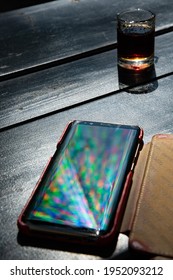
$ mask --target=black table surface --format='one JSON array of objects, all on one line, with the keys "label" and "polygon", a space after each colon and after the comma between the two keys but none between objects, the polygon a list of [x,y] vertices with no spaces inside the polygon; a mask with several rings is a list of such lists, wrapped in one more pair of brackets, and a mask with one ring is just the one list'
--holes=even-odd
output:
[{"label": "black table surface", "polygon": [[[0,13],[0,141],[1,149],[0,172],[0,219],[1,223],[0,236],[0,259],[102,259],[99,256],[70,248],[42,246],[38,246],[31,244],[20,244],[18,236],[17,219],[42,172],[50,156],[54,153],[57,142],[67,123],[75,119],[140,125],[144,130],[144,143],[150,141],[153,135],[159,133],[173,133],[173,0],[162,1],[150,0],[143,1],[135,0],[126,1],[114,0],[56,0]],[[152,10],[156,15],[155,52],[155,63],[151,79],[142,84],[145,93],[129,93],[126,88],[120,88],[121,77],[117,67],[116,13],[133,6]],[[121,233],[115,251],[110,259],[131,259],[140,257],[133,254],[128,248],[128,237]]]}]

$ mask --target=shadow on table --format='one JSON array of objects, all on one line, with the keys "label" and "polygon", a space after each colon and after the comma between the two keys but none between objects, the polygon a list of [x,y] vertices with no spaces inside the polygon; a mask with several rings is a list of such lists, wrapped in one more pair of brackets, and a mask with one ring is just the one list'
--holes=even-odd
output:
[{"label": "shadow on table", "polygon": [[118,65],[118,71],[119,85],[119,89],[125,89],[123,90],[130,93],[139,94],[146,94],[152,92],[156,90],[158,86],[158,82],[156,78],[155,66],[154,65],[146,69],[138,71],[136,70],[131,70],[123,68]]},{"label": "shadow on table", "polygon": [[20,232],[19,231],[17,238],[18,243],[22,246],[26,246],[45,249],[61,251],[73,253],[83,254],[92,255],[98,256],[102,258],[106,258],[110,257],[113,253],[115,249],[116,245],[116,239],[114,244],[111,244],[111,247],[107,248],[99,248],[92,245],[86,244],[85,245],[85,241],[81,241],[81,243],[76,244],[78,243],[73,242],[73,239],[61,240],[50,238],[45,238],[41,236],[37,236],[37,235],[31,237],[25,235]]},{"label": "shadow on table", "polygon": [[55,240],[45,239],[42,237],[40,238],[39,236],[31,237],[26,236],[19,232],[18,235],[17,239],[18,243],[22,246],[26,246],[45,249],[62,251],[67,252],[81,254],[94,255],[103,259],[112,260],[110,259],[125,260],[133,260],[140,259],[138,260],[150,259],[151,255],[149,256],[145,254],[138,254],[140,253],[134,251],[127,248],[122,249],[118,246],[115,245],[117,245],[117,241],[115,239],[115,243],[109,248],[99,248],[99,249],[95,247],[83,244],[77,244],[73,243],[70,241],[61,241]]}]

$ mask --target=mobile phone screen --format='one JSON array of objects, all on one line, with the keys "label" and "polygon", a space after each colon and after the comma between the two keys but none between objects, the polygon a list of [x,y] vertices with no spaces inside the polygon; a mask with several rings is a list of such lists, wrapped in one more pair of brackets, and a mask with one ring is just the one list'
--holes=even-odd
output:
[{"label": "mobile phone screen", "polygon": [[111,223],[112,217],[115,213],[124,184],[127,173],[130,167],[137,147],[140,130],[138,127],[101,123],[81,121],[74,121],[68,130],[64,138],[53,157],[52,161],[33,199],[28,211],[26,220],[33,224],[57,226],[60,228],[67,227],[95,232],[97,234],[108,231]]}]

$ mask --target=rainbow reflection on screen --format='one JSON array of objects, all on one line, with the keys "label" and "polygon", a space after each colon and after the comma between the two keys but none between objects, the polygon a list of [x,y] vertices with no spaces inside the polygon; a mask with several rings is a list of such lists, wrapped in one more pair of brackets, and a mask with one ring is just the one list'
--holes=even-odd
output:
[{"label": "rainbow reflection on screen", "polygon": [[128,162],[137,133],[136,129],[130,129],[115,125],[100,125],[96,123],[90,125],[86,122],[80,122],[76,121],[72,126],[59,150],[55,153],[53,166],[44,180],[32,209],[29,214],[28,220],[42,221],[57,224],[90,229],[98,231],[107,229],[111,220],[111,216],[118,202],[121,191],[121,187],[127,167]]}]

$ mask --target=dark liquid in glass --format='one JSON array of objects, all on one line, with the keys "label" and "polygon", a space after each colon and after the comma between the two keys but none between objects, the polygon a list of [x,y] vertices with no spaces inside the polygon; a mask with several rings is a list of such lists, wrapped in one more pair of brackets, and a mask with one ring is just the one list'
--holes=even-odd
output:
[{"label": "dark liquid in glass", "polygon": [[117,33],[118,39],[118,56],[124,59],[135,59],[133,60],[140,59],[144,59],[149,57],[153,55],[154,51],[154,30],[151,31],[150,29],[144,26],[144,27],[138,26],[133,27],[128,27],[121,31],[118,28],[118,35]]}]

